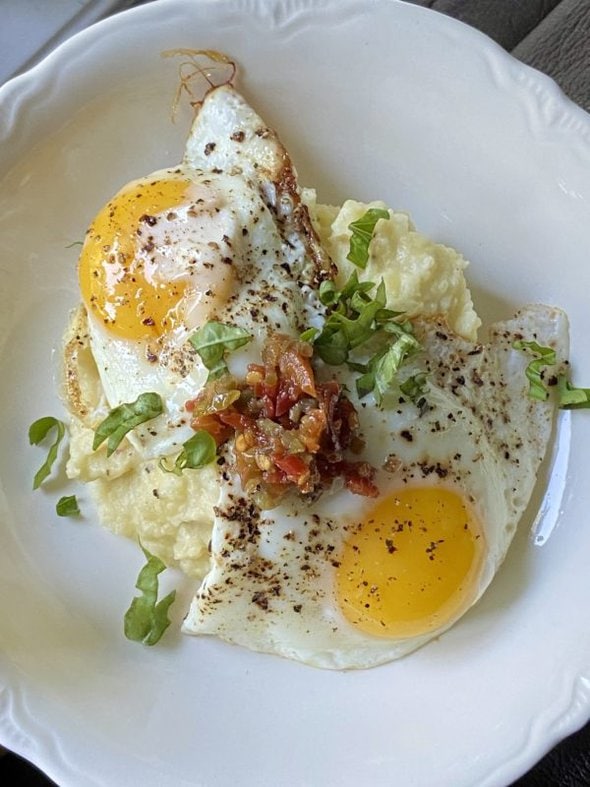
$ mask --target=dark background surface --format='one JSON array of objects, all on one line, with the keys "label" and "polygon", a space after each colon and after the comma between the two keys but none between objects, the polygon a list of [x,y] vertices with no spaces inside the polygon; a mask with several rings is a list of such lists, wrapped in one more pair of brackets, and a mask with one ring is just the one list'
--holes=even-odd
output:
[{"label": "dark background surface", "polygon": [[[481,30],[520,60],[551,76],[568,96],[586,110],[590,112],[590,0],[406,0],[417,5],[424,6],[456,18]],[[590,787],[590,722],[581,730],[562,742],[544,757],[531,771],[514,783],[514,787]],[[0,784],[6,787],[49,787],[54,784],[32,766],[14,755],[0,751]]]}]

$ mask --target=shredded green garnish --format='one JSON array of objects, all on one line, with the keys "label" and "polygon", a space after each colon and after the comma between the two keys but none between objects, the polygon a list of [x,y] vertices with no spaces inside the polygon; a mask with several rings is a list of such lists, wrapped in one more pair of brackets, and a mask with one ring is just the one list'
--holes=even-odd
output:
[{"label": "shredded green garnish", "polygon": [[[536,342],[519,340],[513,343],[514,349],[525,350],[539,356],[529,363],[526,369],[526,374],[530,383],[529,396],[540,401],[548,400],[549,392],[543,380],[543,367],[556,365],[556,352],[551,348],[540,345]],[[562,409],[590,409],[590,388],[579,388],[574,386],[565,374],[559,374],[557,378],[557,392],[558,406]]]},{"label": "shredded green garnish", "polygon": [[209,372],[208,381],[216,379],[228,371],[225,359],[226,353],[234,351],[248,343],[253,337],[246,331],[239,327],[215,321],[210,321],[205,324],[190,337],[189,341],[199,355],[203,363]]},{"label": "shredded green garnish", "polygon": [[342,289],[338,291],[333,282],[324,282],[320,287],[319,296],[322,303],[331,309],[320,332],[313,337],[314,351],[328,365],[345,365],[361,374],[356,383],[358,393],[361,398],[373,391],[377,403],[381,404],[384,395],[395,387],[398,370],[408,357],[420,350],[420,344],[414,336],[411,322],[402,319],[402,313],[386,309],[386,292],[383,280],[377,287],[374,297],[370,294],[376,285],[372,282],[360,282],[355,270]]},{"label": "shredded green garnish", "polygon": [[[402,319],[402,313],[386,309],[386,289],[383,279],[372,296],[376,283],[359,280],[356,269],[340,291],[333,281],[323,281],[319,289],[319,300],[329,311],[322,330],[310,329],[302,334],[302,339],[313,342],[314,350],[323,361],[330,365],[347,364],[351,369],[360,373],[356,381],[357,392],[361,398],[372,392],[378,405],[382,405],[383,397],[396,387],[398,371],[407,358],[421,349],[410,322]],[[389,219],[388,210],[371,208],[358,220],[350,224],[351,235],[348,259],[358,267],[364,269],[368,263],[369,247],[378,219]]]},{"label": "shredded green garnish", "polygon": [[134,402],[124,403],[113,409],[96,429],[93,444],[94,451],[103,443],[107,439],[107,456],[111,455],[119,445],[125,435],[135,427],[156,417],[163,412],[163,406],[161,398],[157,393],[150,392],[141,394]]},{"label": "shredded green garnish", "polygon": [[369,255],[369,246],[372,239],[375,227],[379,219],[389,219],[389,214],[386,209],[370,208],[366,212],[361,218],[349,225],[349,229],[352,233],[350,240],[350,248],[347,259],[359,268],[364,269],[368,263]]},{"label": "shredded green garnish", "polygon": [[38,419],[30,426],[28,435],[30,444],[39,445],[51,431],[55,430],[55,439],[52,445],[50,446],[46,460],[34,476],[33,485],[33,490],[37,489],[48,476],[54,463],[57,458],[59,445],[65,434],[65,426],[63,422],[53,417],[49,416]]},{"label": "shredded green garnish", "polygon": [[416,404],[420,398],[425,395],[427,388],[427,374],[422,372],[409,377],[402,383],[399,386],[401,393],[409,400]]},{"label": "shredded green garnish", "polygon": [[407,357],[419,349],[419,345],[416,339],[410,334],[402,333],[394,343],[381,354],[376,354],[367,365],[367,371],[357,381],[357,392],[361,398],[371,391],[373,391],[377,404],[381,404],[384,395],[392,390],[397,380],[397,373]]},{"label": "shredded green garnish", "polygon": [[71,496],[64,496],[60,498],[56,505],[56,514],[61,517],[76,516],[81,514],[76,497],[77,496],[73,495]]},{"label": "shredded green garnish", "polygon": [[169,625],[168,611],[176,596],[175,589],[161,600],[157,601],[159,586],[158,575],[167,568],[162,561],[142,547],[147,562],[140,572],[135,586],[143,595],[134,597],[124,617],[124,633],[127,638],[151,646],[158,642]]},{"label": "shredded green garnish", "polygon": [[170,467],[164,458],[160,460],[159,465],[162,470],[166,472],[171,472],[181,476],[183,469],[197,469],[213,462],[216,456],[217,445],[213,437],[205,430],[198,430],[191,438],[184,443],[181,451],[177,457],[173,466]]},{"label": "shredded green garnish", "polygon": [[525,372],[529,382],[529,396],[534,399],[541,401],[547,400],[549,393],[543,381],[543,370],[545,366],[553,366],[556,362],[556,352],[551,348],[540,345],[535,341],[530,341],[518,340],[513,343],[513,347],[518,350],[524,350],[538,356],[527,365]]},{"label": "shredded green garnish", "polygon": [[565,375],[558,376],[558,390],[559,406],[564,409],[585,409],[590,408],[590,388],[578,388],[572,385]]},{"label": "shredded green garnish", "polygon": [[306,330],[300,334],[300,340],[304,342],[312,342],[319,333],[321,331],[317,328],[311,327]]}]

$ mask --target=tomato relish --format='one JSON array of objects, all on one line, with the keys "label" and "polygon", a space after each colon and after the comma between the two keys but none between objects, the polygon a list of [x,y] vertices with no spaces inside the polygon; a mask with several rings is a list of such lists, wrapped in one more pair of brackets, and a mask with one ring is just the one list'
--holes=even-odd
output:
[{"label": "tomato relish", "polygon": [[351,492],[375,498],[379,492],[374,482],[375,470],[368,462],[349,460],[349,454],[359,454],[362,449],[357,412],[337,381],[317,382],[311,363],[312,349],[310,344],[276,333],[267,340],[262,351],[262,364],[249,364],[245,380],[239,381],[228,374],[208,383],[197,397],[187,403],[187,409],[192,413],[191,428],[209,431],[219,447],[233,437],[236,468],[244,490],[250,493],[262,508],[270,508],[276,505],[288,490],[294,489],[304,495],[318,495],[338,477]]}]

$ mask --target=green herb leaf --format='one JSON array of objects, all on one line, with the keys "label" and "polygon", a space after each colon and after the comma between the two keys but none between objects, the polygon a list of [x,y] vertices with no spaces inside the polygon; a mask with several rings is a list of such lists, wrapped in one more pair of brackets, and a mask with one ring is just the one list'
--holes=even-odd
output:
[{"label": "green herb leaf", "polygon": [[404,397],[417,404],[425,394],[427,389],[427,375],[424,373],[418,373],[407,378],[404,382],[399,385],[400,390]]},{"label": "green herb leaf", "polygon": [[360,282],[358,278],[358,273],[354,269],[348,280],[345,284],[340,294],[340,300],[345,301],[350,301],[356,292],[367,293],[371,291],[375,286],[375,282],[365,281]]},{"label": "green herb leaf", "polygon": [[60,498],[56,505],[56,514],[61,517],[76,516],[81,514],[76,497],[77,496],[73,495],[71,496],[64,496]]},{"label": "green herb leaf", "polygon": [[[400,314],[396,312],[391,312],[393,316],[389,318],[389,321],[385,322],[381,327],[387,332],[395,335],[399,337],[404,334],[413,334],[413,327],[411,321],[398,322],[394,321]],[[381,313],[377,316],[380,317]]]},{"label": "green herb leaf", "polygon": [[83,246],[84,241],[75,241],[65,246],[66,249],[69,249],[76,246]]},{"label": "green herb leaf", "polygon": [[376,223],[380,219],[389,219],[389,214],[387,210],[374,208],[370,208],[361,218],[349,225],[352,234],[350,240],[350,249],[347,259],[355,265],[362,269],[366,268],[369,255],[369,245],[371,241]]},{"label": "green herb leaf", "polygon": [[112,410],[95,431],[93,450],[96,450],[108,437],[107,446],[107,457],[113,453],[127,433],[137,426],[155,418],[163,412],[163,406],[161,398],[158,393],[148,392],[140,395],[134,402],[122,404]]},{"label": "green herb leaf", "polygon": [[349,351],[365,343],[376,333],[377,329],[374,323],[377,313],[385,306],[386,296],[384,282],[381,281],[374,299],[362,303],[355,309],[349,301],[348,312],[351,316],[337,312],[330,315],[327,320],[325,325],[334,343],[333,335],[342,334],[343,338],[337,340],[336,343],[344,344],[345,339]]},{"label": "green herb leaf", "polygon": [[141,547],[147,559],[147,563],[140,572],[135,586],[143,595],[134,597],[124,617],[124,633],[127,638],[151,646],[158,642],[169,625],[168,611],[176,596],[175,589],[159,602],[157,600],[159,585],[158,576],[166,567],[163,561],[149,553],[146,549]]},{"label": "green herb leaf", "polygon": [[324,306],[330,307],[336,305],[340,298],[340,293],[337,289],[335,283],[331,280],[321,281],[318,293],[320,301]]},{"label": "green herb leaf", "polygon": [[213,462],[216,456],[217,446],[213,437],[205,430],[198,430],[191,438],[184,443],[181,451],[177,457],[173,466],[169,467],[164,457],[160,460],[159,465],[162,470],[166,472],[170,472],[180,475],[184,469],[197,469]]},{"label": "green herb leaf", "polygon": [[[556,353],[552,348],[540,345],[534,341],[519,341],[512,343],[515,349],[523,350],[533,353],[538,356],[535,360],[531,361],[525,371],[530,383],[529,392],[530,397],[544,402],[549,397],[549,392],[543,380],[542,371],[544,366],[552,366],[556,364]],[[564,373],[557,377],[558,406],[563,409],[590,409],[590,388],[579,388],[574,386]]]},{"label": "green herb leaf", "polygon": [[561,375],[558,379],[558,399],[560,408],[567,409],[585,409],[590,408],[590,388],[578,388],[572,385],[565,375]]},{"label": "green herb leaf", "polygon": [[523,350],[538,356],[532,361],[528,365],[525,372],[529,382],[529,396],[535,400],[544,401],[548,398],[549,394],[543,382],[542,373],[544,367],[556,364],[556,354],[554,350],[548,347],[540,345],[535,341],[526,341],[521,340],[513,342],[513,347],[518,350]]},{"label": "green herb leaf", "polygon": [[205,324],[190,337],[189,341],[199,355],[205,367],[209,370],[208,381],[216,379],[228,371],[225,359],[226,352],[234,351],[248,343],[253,337],[244,330],[239,327],[215,321],[210,321]]},{"label": "green herb leaf", "polygon": [[50,416],[37,419],[29,428],[29,444],[39,445],[53,429],[56,434],[55,439],[48,452],[47,459],[34,476],[33,487],[34,490],[38,488],[49,474],[58,454],[58,448],[65,434],[65,426],[63,422],[53,417]]},{"label": "green herb leaf", "polygon": [[356,379],[356,387],[359,398],[363,398],[374,390],[375,386],[375,374],[372,370],[368,370]]},{"label": "green herb leaf", "polygon": [[326,363],[330,365],[340,365],[345,363],[348,357],[350,346],[349,340],[343,331],[333,324],[329,326],[329,321],[327,321],[318,337],[315,340],[314,347],[321,359]]},{"label": "green herb leaf", "polygon": [[311,327],[300,334],[300,341],[307,342],[312,342],[319,333],[320,332],[318,328]]},{"label": "green herb leaf", "polygon": [[376,285],[371,282],[359,282],[358,275],[355,270],[340,292],[331,281],[324,283],[322,293],[323,303],[332,309],[325,321],[322,330],[314,337],[314,350],[323,361],[330,365],[346,364],[361,375],[356,381],[357,394],[362,398],[373,391],[379,405],[384,394],[393,387],[398,370],[408,357],[419,350],[420,346],[413,334],[413,326],[409,320],[398,321],[403,314],[386,308],[387,296],[384,280],[380,282],[374,295],[370,294]]},{"label": "green herb leaf", "polygon": [[394,388],[397,382],[398,371],[408,357],[420,349],[420,344],[411,333],[401,333],[395,342],[376,354],[370,359],[367,372],[357,379],[357,391],[360,398],[373,391],[377,405],[382,405],[384,396]]},{"label": "green herb leaf", "polygon": [[[371,302],[372,298],[368,295],[367,291],[359,287],[352,295],[349,300],[349,308],[357,313],[361,314]],[[375,312],[375,320],[376,318],[376,314],[379,312]],[[383,309],[378,310],[383,312]]]},{"label": "green herb leaf", "polygon": [[421,347],[415,337],[406,333],[402,333],[397,340],[378,361],[375,368],[375,385],[381,397],[392,387],[399,369],[408,356],[416,352]]}]

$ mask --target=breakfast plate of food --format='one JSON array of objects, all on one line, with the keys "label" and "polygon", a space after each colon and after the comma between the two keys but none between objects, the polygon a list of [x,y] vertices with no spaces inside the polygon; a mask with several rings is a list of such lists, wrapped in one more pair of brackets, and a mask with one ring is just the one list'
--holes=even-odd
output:
[{"label": "breakfast plate of food", "polygon": [[0,130],[2,309],[1,591],[0,740],[64,784],[321,784],[503,785],[516,778],[560,738],[584,723],[590,713],[590,635],[583,623],[587,595],[584,446],[590,434],[590,361],[585,349],[590,148],[590,121],[549,79],[516,62],[481,34],[436,13],[390,0],[304,0],[285,2],[161,0],[100,23],[67,42],[41,64],[0,89],[4,116]]}]

